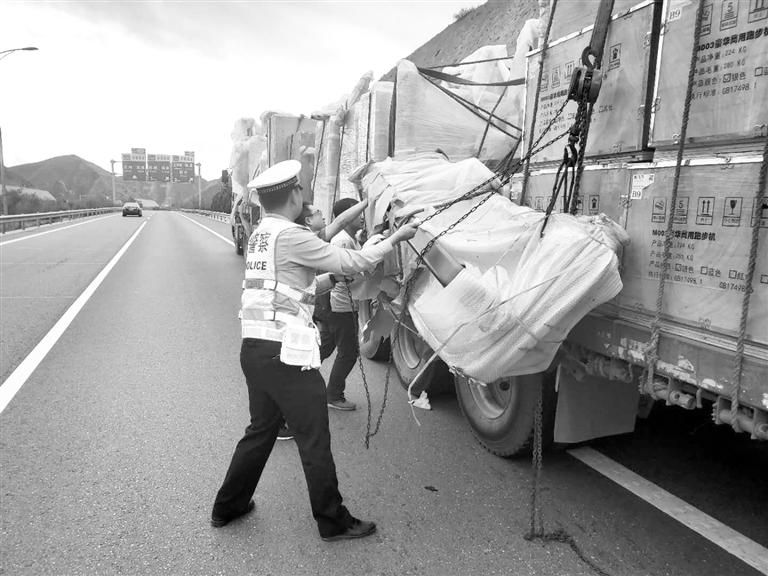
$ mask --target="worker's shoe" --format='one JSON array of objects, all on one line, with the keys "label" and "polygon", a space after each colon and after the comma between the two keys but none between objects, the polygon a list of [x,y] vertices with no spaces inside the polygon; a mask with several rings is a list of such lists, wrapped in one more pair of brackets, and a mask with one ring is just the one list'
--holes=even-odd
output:
[{"label": "worker's shoe", "polygon": [[352,411],[356,409],[356,404],[347,400],[343,398],[342,399],[332,400],[328,400],[327,406],[331,408],[343,411]]},{"label": "worker's shoe", "polygon": [[283,423],[278,431],[277,440],[290,440],[294,438],[294,437],[287,424]]},{"label": "worker's shoe", "polygon": [[217,528],[222,527],[234,520],[249,513],[254,510],[255,506],[255,502],[252,500],[250,500],[246,507],[240,512],[233,515],[223,516],[219,516],[213,513],[211,517],[211,525]]},{"label": "worker's shoe", "polygon": [[342,540],[353,539],[365,537],[375,533],[377,528],[375,523],[367,521],[360,520],[353,518],[351,525],[342,532],[338,534],[326,537],[322,537],[323,540],[328,542]]}]

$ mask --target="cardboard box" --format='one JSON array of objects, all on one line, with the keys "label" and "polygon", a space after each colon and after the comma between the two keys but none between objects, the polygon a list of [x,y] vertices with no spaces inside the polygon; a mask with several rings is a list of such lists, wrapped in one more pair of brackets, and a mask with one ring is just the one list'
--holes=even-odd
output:
[{"label": "cardboard box", "polygon": [[[768,135],[768,19],[768,4],[762,0],[706,0],[697,58],[689,120],[687,128],[686,144],[738,143],[753,142]],[[674,146],[679,141],[694,32],[697,3],[686,0],[670,0],[665,16],[665,33],[662,37],[653,114],[651,144],[657,147]]]},{"label": "cardboard box", "polygon": [[633,242],[624,253],[623,266],[624,289],[616,300],[620,305],[637,310],[655,311],[658,282],[664,268],[664,236],[670,212],[674,212],[674,236],[671,254],[665,273],[666,282],[663,306],[664,317],[691,326],[732,336],[738,334],[753,227],[760,226],[760,234],[747,327],[748,340],[768,345],[768,206],[762,208],[760,218],[753,217],[760,165],[759,158],[727,163],[721,159],[696,160],[682,167],[676,205],[672,211],[670,205],[675,168],[673,162],[655,165],[637,165],[628,167],[631,174],[625,224]]},{"label": "cardboard box", "polygon": [[[647,148],[649,118],[646,110],[650,101],[653,78],[651,67],[655,43],[653,31],[655,3],[646,2],[610,22],[602,65],[603,78],[602,87],[593,112],[588,138],[586,154],[591,157],[601,157],[640,151]],[[575,67],[581,65],[581,53],[591,40],[591,26],[587,31],[553,43],[547,52],[544,64],[534,135],[534,143],[539,138],[567,97],[572,73]],[[533,101],[536,93],[541,51],[537,49],[528,56],[526,88],[526,111],[524,144],[527,148],[532,121]],[[540,143],[566,132],[574,122],[577,106],[576,102],[571,101]],[[535,154],[533,163],[562,161],[564,147],[567,141],[565,137]]]},{"label": "cardboard box", "polygon": [[[760,158],[752,157],[730,162],[714,158],[694,160],[682,167],[675,218],[673,246],[668,264],[663,305],[663,318],[700,331],[731,337],[738,335],[752,231],[755,224],[761,227],[747,327],[748,341],[768,346],[768,204],[762,208],[762,215],[758,220],[752,217],[759,176]],[[623,253],[622,267],[623,291],[612,301],[621,308],[651,317],[655,314],[658,284],[664,261],[664,242],[675,169],[674,162],[657,163],[597,165],[586,166],[580,186],[582,203],[580,214],[604,213],[626,228],[632,241]],[[555,170],[546,169],[531,172],[524,204],[537,208],[547,209],[555,178]],[[519,196],[522,178],[517,176],[513,188]],[[556,211],[562,211],[561,200],[557,200]]]}]

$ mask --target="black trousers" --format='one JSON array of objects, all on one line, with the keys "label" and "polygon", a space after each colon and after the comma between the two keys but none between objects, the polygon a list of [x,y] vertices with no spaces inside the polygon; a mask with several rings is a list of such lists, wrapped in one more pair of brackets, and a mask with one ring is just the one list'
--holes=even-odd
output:
[{"label": "black trousers", "polygon": [[352,312],[329,312],[322,325],[320,350],[321,360],[328,358],[335,348],[337,353],[329,378],[327,390],[327,397],[329,401],[342,400],[344,396],[346,378],[353,368],[358,356],[358,328],[355,316]]},{"label": "black trousers", "polygon": [[312,513],[322,537],[332,536],[345,530],[351,523],[352,517],[342,503],[331,447],[325,384],[318,370],[303,371],[298,367],[285,365],[279,361],[280,343],[253,339],[243,339],[240,358],[249,393],[250,424],[236,447],[227,473],[214,503],[213,514],[226,517],[244,509],[253,495],[277,437],[278,430],[283,419],[288,423],[297,444],[308,488]]}]

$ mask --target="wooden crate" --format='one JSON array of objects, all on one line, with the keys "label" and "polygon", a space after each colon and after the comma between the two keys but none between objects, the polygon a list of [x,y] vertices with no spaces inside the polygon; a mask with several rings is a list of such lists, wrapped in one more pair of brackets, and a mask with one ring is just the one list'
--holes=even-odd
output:
[{"label": "wooden crate", "polygon": [[[763,0],[707,0],[705,4],[689,121],[685,144],[750,143],[768,135],[768,19],[768,3]],[[665,16],[664,33],[660,45],[659,66],[652,117],[651,145],[658,147],[674,146],[679,140],[694,31],[697,2],[674,0],[669,3]]]},{"label": "wooden crate", "polygon": [[[654,12],[656,5],[652,2],[645,2],[612,20],[608,31],[602,68],[604,75],[602,88],[593,112],[586,153],[590,158],[644,151],[647,147],[649,118],[646,112],[650,101],[653,78],[652,65],[654,50]],[[566,98],[573,69],[580,64],[581,53],[591,40],[591,26],[586,31],[553,43],[547,51],[543,72],[541,90],[534,132],[534,142],[538,139]],[[537,50],[529,55],[527,64],[525,137],[524,142],[527,147],[531,127],[541,51]],[[542,140],[542,144],[551,138],[568,130],[573,123],[577,107],[576,102],[569,102],[562,114]],[[533,157],[535,163],[561,161],[566,140],[564,138],[542,150]]]}]

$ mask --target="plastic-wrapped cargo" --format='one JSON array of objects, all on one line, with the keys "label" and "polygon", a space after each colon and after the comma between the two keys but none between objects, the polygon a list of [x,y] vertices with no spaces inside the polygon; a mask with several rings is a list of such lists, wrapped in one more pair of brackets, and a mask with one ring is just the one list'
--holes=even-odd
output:
[{"label": "plastic-wrapped cargo", "polygon": [[281,161],[292,159],[300,161],[302,165],[299,179],[303,189],[305,200],[312,201],[312,193],[311,184],[314,173],[315,159],[315,137],[320,124],[317,120],[301,115],[294,115],[271,112],[266,112],[261,116],[262,124],[266,130],[268,143],[267,152],[267,165],[271,166]]},{"label": "plastic-wrapped cargo", "polygon": [[[422,271],[413,286],[408,303],[411,316],[420,335],[448,365],[479,381],[490,382],[503,377],[539,372],[547,368],[571,328],[591,310],[614,297],[622,289],[617,255],[628,238],[621,228],[605,216],[576,217],[565,214],[553,214],[541,236],[545,214],[515,204],[500,194],[495,194],[479,206],[482,196],[460,201],[425,222],[420,230],[434,237],[449,228],[474,207],[480,206],[438,239],[441,247],[465,267],[445,288],[433,275]],[[391,217],[417,206],[426,207],[425,216],[433,212],[434,206],[452,201],[486,181],[491,188],[499,186],[492,172],[475,158],[453,163],[438,155],[423,154],[406,159],[390,159],[366,166],[358,176],[370,203],[368,217],[372,223],[381,222],[388,210]],[[402,247],[405,276],[409,276],[417,259],[413,249]]]},{"label": "plastic-wrapped cargo", "polygon": [[[333,203],[343,196],[357,197],[357,193],[345,176],[354,171],[358,152],[358,117],[356,104],[368,91],[372,78],[372,73],[368,72],[362,76],[350,94],[340,100],[333,111],[327,110],[312,117],[324,117],[315,136],[315,147],[317,158],[316,168],[312,178],[313,202],[326,215],[326,219],[330,220]],[[342,186],[344,195],[339,194]],[[344,133],[342,140],[342,126]]]},{"label": "plastic-wrapped cargo", "polygon": [[[686,145],[702,145],[720,143],[750,144],[768,135],[768,21],[768,3],[761,1],[712,0],[705,3],[690,112],[686,135]],[[665,15],[665,33],[661,41],[660,62],[653,116],[652,145],[659,147],[674,146],[679,139],[683,106],[685,98],[697,3],[684,0],[671,0]]]},{"label": "plastic-wrapped cargo", "polygon": [[389,151],[389,138],[390,112],[392,100],[393,82],[380,81],[372,84],[369,95],[370,102],[369,109],[368,135],[366,161],[371,160],[378,162],[388,157]]},{"label": "plastic-wrapped cargo", "polygon": [[232,190],[236,198],[246,193],[247,184],[254,176],[256,172],[261,166],[262,161],[265,157],[266,147],[266,139],[262,133],[261,125],[254,118],[241,118],[236,121],[231,135],[233,143],[229,167],[231,172]]},{"label": "plastic-wrapped cargo", "polygon": [[[403,59],[397,65],[397,81],[395,85],[395,112],[394,151],[395,155],[441,150],[450,159],[456,161],[467,158],[476,157],[483,161],[499,161],[518,145],[521,131],[494,118],[489,124],[487,117],[470,109],[429,80],[421,75],[414,64]],[[504,107],[504,115],[518,117],[523,107],[514,110]],[[500,115],[503,120],[510,121]]]},{"label": "plastic-wrapped cargo", "polygon": [[[524,86],[479,86],[450,83],[443,81],[442,85],[458,95],[487,111],[517,126],[521,126],[523,106],[523,99]],[[507,45],[489,45],[480,48],[462,60],[462,62],[475,62],[486,60],[490,61],[445,68],[441,71],[480,84],[489,84],[503,82],[511,80],[507,49]],[[523,72],[518,77],[523,78]]]}]

